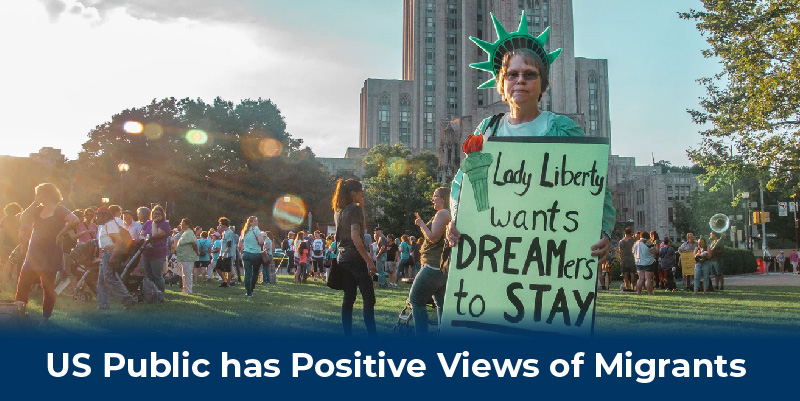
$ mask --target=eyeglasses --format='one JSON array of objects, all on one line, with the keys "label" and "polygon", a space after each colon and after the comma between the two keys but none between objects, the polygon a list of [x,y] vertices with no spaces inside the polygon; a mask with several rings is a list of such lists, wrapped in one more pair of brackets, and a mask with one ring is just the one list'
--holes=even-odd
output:
[{"label": "eyeglasses", "polygon": [[538,72],[530,70],[526,70],[522,72],[516,71],[510,71],[506,73],[506,79],[510,81],[517,81],[521,75],[525,81],[534,81],[539,79],[540,75]]}]

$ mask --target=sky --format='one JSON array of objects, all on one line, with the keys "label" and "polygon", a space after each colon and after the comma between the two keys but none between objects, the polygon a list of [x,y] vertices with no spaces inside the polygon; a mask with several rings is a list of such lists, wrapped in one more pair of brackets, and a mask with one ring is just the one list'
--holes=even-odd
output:
[{"label": "sky", "polygon": [[[0,93],[0,120],[6,145],[0,153],[23,157],[46,146],[61,149],[68,159],[75,159],[90,130],[125,109],[143,106],[164,97],[213,99],[217,96],[235,102],[249,98],[271,99],[279,108],[293,137],[300,138],[320,157],[343,157],[347,147],[358,147],[359,94],[366,78],[401,79],[402,70],[402,0],[337,1],[319,0],[291,1],[281,0],[18,0],[4,5],[0,18]],[[700,143],[699,126],[692,123],[685,109],[696,108],[704,90],[694,80],[720,71],[717,61],[704,59],[699,51],[708,46],[691,21],[679,20],[677,12],[701,7],[700,0],[643,1],[639,0],[573,0],[576,56],[608,59],[613,154],[637,157],[637,164],[649,164],[652,157],[679,165],[690,165],[685,149]]]}]

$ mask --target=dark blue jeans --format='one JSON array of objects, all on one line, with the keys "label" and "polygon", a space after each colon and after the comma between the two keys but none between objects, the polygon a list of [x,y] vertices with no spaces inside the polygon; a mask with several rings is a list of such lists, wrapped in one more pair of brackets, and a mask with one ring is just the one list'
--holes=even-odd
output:
[{"label": "dark blue jeans", "polygon": [[369,337],[377,337],[376,326],[374,314],[374,308],[376,301],[372,278],[368,273],[366,262],[362,260],[358,262],[339,262],[339,266],[345,271],[343,283],[344,290],[341,313],[343,329],[346,336],[352,336],[352,318],[353,306],[356,300],[357,294],[357,289],[361,292],[363,304],[363,317]]},{"label": "dark blue jeans", "polygon": [[439,269],[425,265],[416,276],[412,285],[409,296],[409,300],[412,307],[412,314],[414,319],[415,337],[426,337],[428,333],[429,318],[426,304],[432,296],[437,306],[438,322],[441,326],[441,318],[447,280],[447,275],[443,274]]},{"label": "dark blue jeans", "polygon": [[252,295],[258,279],[258,275],[262,262],[261,254],[257,253],[243,252],[242,257],[244,272],[244,282],[247,295]]}]

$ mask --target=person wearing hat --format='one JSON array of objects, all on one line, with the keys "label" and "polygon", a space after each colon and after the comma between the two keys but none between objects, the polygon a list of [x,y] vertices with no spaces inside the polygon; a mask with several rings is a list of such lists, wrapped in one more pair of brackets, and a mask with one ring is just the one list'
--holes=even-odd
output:
[{"label": "person wearing hat", "polygon": [[97,233],[98,247],[101,254],[99,271],[98,275],[97,292],[98,309],[102,310],[106,310],[110,309],[110,295],[121,297],[123,300],[124,309],[128,309],[135,305],[136,301],[130,294],[117,275],[113,268],[117,261],[117,257],[122,251],[124,246],[122,237],[120,234],[121,227],[115,220],[110,209],[104,206],[99,208],[96,213],[96,221],[98,225],[98,235]]},{"label": "person wearing hat", "polygon": [[[560,53],[561,49],[548,53],[544,46],[549,35],[549,27],[537,37],[529,34],[524,10],[518,32],[506,32],[494,15],[490,15],[498,32],[498,39],[494,44],[475,38],[469,38],[488,54],[488,61],[472,64],[471,67],[491,73],[493,77],[479,87],[479,89],[495,87],[502,99],[509,107],[509,112],[487,118],[480,123],[474,134],[485,142],[488,137],[585,137],[582,128],[568,117],[548,111],[542,111],[539,104],[549,85],[549,68]],[[606,188],[603,212],[603,219],[599,242],[591,246],[591,257],[599,257],[598,263],[605,262],[610,251],[609,233],[613,230],[616,216],[610,191]],[[452,208],[456,216],[463,173],[460,169],[456,174],[451,188]],[[447,226],[447,239],[451,246],[458,242],[460,234],[455,227],[455,218]]]},{"label": "person wearing hat", "polygon": [[133,211],[129,210],[123,210],[122,213],[123,227],[129,232],[131,236],[134,240],[139,239],[143,226],[143,225],[134,219],[138,217]]}]

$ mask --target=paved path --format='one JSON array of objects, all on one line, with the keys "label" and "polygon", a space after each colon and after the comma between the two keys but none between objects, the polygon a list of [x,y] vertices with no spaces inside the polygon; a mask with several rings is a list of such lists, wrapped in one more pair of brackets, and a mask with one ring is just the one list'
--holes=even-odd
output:
[{"label": "paved path", "polygon": [[777,273],[770,273],[766,274],[750,274],[734,276],[725,276],[725,286],[800,286],[800,275],[788,273],[781,274]]}]

